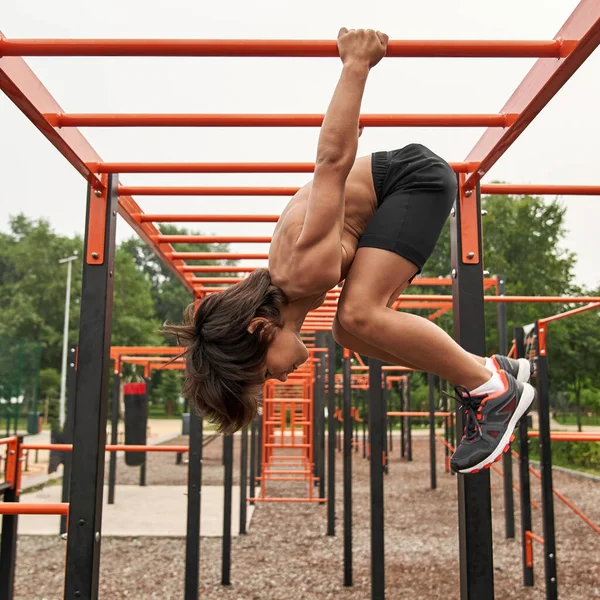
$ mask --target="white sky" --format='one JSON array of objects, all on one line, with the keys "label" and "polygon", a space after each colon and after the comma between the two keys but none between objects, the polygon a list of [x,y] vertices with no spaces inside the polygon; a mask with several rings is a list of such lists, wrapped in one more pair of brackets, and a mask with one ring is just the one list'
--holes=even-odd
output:
[{"label": "white sky", "polygon": [[[156,38],[247,38],[334,39],[340,26],[378,28],[394,39],[552,39],[577,4],[576,0],[508,0],[483,2],[479,0],[366,1],[346,0],[231,0],[221,3],[186,0],[105,0],[101,3],[81,0],[4,0],[0,5],[0,29],[7,37]],[[66,112],[324,113],[340,70],[340,59],[146,58],[29,58],[29,64]],[[600,124],[597,113],[600,102],[600,54],[597,50],[484,179],[519,183],[599,184]],[[371,72],[362,109],[364,113],[497,113],[534,61],[525,59],[385,59]],[[0,228],[6,229],[9,215],[21,211],[33,218],[46,217],[61,234],[83,233],[86,183],[6,97],[0,93]],[[109,161],[314,161],[318,129],[137,129],[82,129],[102,158]],[[483,129],[395,129],[367,129],[360,141],[359,154],[399,147],[414,141],[426,144],[449,161],[463,160],[481,134]],[[600,202],[598,197],[566,197],[568,234],[565,247],[577,253],[577,282],[591,286],[600,284],[600,262],[596,258]],[[287,198],[137,198],[144,212],[219,213],[280,213]],[[302,185],[310,174],[122,175],[121,183],[135,185]],[[223,234],[270,235],[273,224],[202,224],[203,231]],[[266,245],[232,245],[232,250],[266,252]],[[133,231],[120,219],[118,239],[130,237]]]}]

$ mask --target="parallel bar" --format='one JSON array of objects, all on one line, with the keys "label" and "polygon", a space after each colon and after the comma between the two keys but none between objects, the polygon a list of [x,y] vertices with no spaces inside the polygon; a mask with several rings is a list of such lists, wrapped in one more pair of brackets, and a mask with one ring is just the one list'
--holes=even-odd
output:
[{"label": "parallel bar", "polygon": [[596,185],[551,185],[529,184],[481,184],[481,190],[482,194],[499,194],[522,195],[556,195],[579,196],[593,196],[600,195],[600,186]]},{"label": "parallel bar", "polygon": [[200,244],[217,243],[271,243],[271,237],[231,236],[212,236],[190,235],[156,235],[156,243],[196,243]]},{"label": "parallel bar", "polygon": [[327,445],[328,449],[327,460],[327,536],[335,536],[335,461],[336,445],[335,392],[336,352],[337,345],[332,335],[328,334],[328,370],[327,379],[328,383],[327,404],[328,415],[327,426]]},{"label": "parallel bar", "polygon": [[[531,497],[530,482],[529,459],[529,451],[527,430],[528,426],[527,419],[527,414],[519,420],[519,472],[520,494],[521,529],[522,560],[523,566],[523,587],[532,587],[534,584],[534,571],[528,560],[528,546],[529,542],[525,533],[532,530]],[[525,358],[524,338],[525,338],[523,327],[515,327],[514,332],[516,358]]]},{"label": "parallel bar", "polygon": [[[256,431],[256,419],[253,419],[251,423],[250,450],[250,489],[249,493],[251,498],[255,498],[256,480],[256,470],[257,454]],[[249,503],[254,504],[253,501]]]},{"label": "parallel bar", "polygon": [[371,532],[371,600],[384,600],[385,596],[384,538],[384,486],[382,458],[385,432],[381,430],[380,424],[382,419],[382,381],[381,360],[369,359],[369,420],[370,456]]},{"label": "parallel bar", "polygon": [[596,48],[600,42],[600,3],[596,0],[582,0],[554,38],[558,40],[565,40],[563,50],[558,60],[538,59],[501,111],[507,113],[518,113],[519,117],[514,124],[504,131],[489,129],[485,132],[466,159],[467,162],[477,162],[481,163],[477,171],[470,175],[465,184],[466,189],[473,189],[481,179],[500,158]]},{"label": "parallel bar", "polygon": [[[503,454],[503,470],[505,528],[505,537],[512,540],[515,536],[514,505],[513,488],[513,469],[512,458],[509,452]],[[498,346],[500,354],[506,356],[508,353],[507,320],[507,308],[505,303],[497,303],[497,312]],[[498,275],[497,295],[501,297],[505,295],[505,277],[502,275]]]},{"label": "parallel bar", "polygon": [[[20,503],[19,490],[14,486],[4,491],[4,501],[0,503],[0,512],[3,516],[0,540],[0,597],[7,600],[14,600],[14,584],[17,556],[18,520],[18,514],[26,514],[26,505]],[[20,465],[18,458],[20,454],[19,446],[23,439],[20,435],[15,443],[11,443],[8,447],[8,452],[13,454],[16,460],[6,463],[6,469],[9,465],[13,465],[12,481],[17,482]],[[6,478],[9,479],[9,473],[5,472]]]},{"label": "parallel bar", "polygon": [[241,432],[241,448],[240,471],[240,507],[239,530],[239,534],[246,534],[247,508],[247,489],[248,467],[248,428],[246,425]]},{"label": "parallel bar", "polygon": [[[119,191],[119,195],[144,196],[293,196],[300,188],[286,186],[272,187],[264,186],[260,187],[252,186],[239,186],[235,187],[231,186],[223,187],[225,186],[120,186]],[[145,218],[140,215],[140,219]],[[157,215],[160,217],[166,215]]]},{"label": "parallel bar", "polygon": [[[66,503],[30,503],[6,502],[0,503],[0,513],[6,517],[11,517],[15,518],[19,515],[67,515],[69,512],[69,505]],[[0,566],[0,590],[4,591],[4,576],[2,569],[4,566],[4,560]],[[3,599],[11,600],[13,596],[6,596],[2,595]],[[2,540],[4,540],[4,527]],[[9,539],[8,534],[5,538]],[[7,566],[9,562],[7,559]]]},{"label": "parallel bar", "polygon": [[[197,222],[220,223],[230,222],[247,223],[275,223],[280,219],[279,215],[245,215],[229,214],[225,215],[199,214],[143,214],[138,216],[141,222]],[[183,188],[171,188],[174,189],[185,189]]]},{"label": "parallel bar", "polygon": [[[319,479],[319,499],[325,500],[326,485],[325,480],[326,475],[325,468],[325,415],[324,417],[325,398],[326,362],[324,358],[320,362],[318,369],[318,379],[317,377],[318,392],[315,396],[315,427],[317,442],[315,449],[316,463],[316,475]],[[320,331],[316,333],[317,343],[321,348],[327,346],[326,332]]]},{"label": "parallel bar", "polygon": [[557,600],[558,596],[556,558],[555,529],[551,444],[550,437],[550,417],[548,365],[548,357],[540,355],[539,340],[539,331],[544,325],[537,322],[536,326],[537,364],[536,376],[537,384],[537,406],[538,410],[540,435],[539,439],[540,451],[540,462],[542,478],[541,482],[542,494],[542,511],[544,546],[546,596],[547,600]]},{"label": "parallel bar", "polygon": [[432,373],[428,373],[427,376],[428,381],[429,403],[429,424],[430,434],[429,438],[430,444],[430,483],[431,489],[437,489],[436,474],[436,465],[435,422],[435,375]]},{"label": "parallel bar", "polygon": [[[214,57],[339,57],[336,41],[331,40],[296,40],[218,39],[212,40],[180,39],[20,39],[3,39],[0,43],[0,56],[113,56]],[[563,45],[559,40],[540,41],[534,40],[391,40],[388,45],[386,57],[497,57],[526,58],[537,57],[560,58]]]},{"label": "parallel bar", "polygon": [[251,253],[207,252],[172,252],[168,254],[169,258],[181,260],[204,260],[208,261],[225,260],[242,260],[246,259],[255,260],[268,260],[268,253]]},{"label": "parallel bar", "polygon": [[[160,163],[120,162],[102,162],[88,165],[97,173],[310,173],[314,172],[314,163],[280,163],[276,162],[268,163],[200,163],[164,162]],[[454,171],[467,173],[476,170],[477,163],[449,162]]]},{"label": "parallel bar", "polygon": [[351,388],[350,351],[344,348],[343,367],[343,452],[344,510],[344,586],[353,586],[352,546],[352,446],[353,420],[351,414],[352,403]]},{"label": "parallel bar", "polygon": [[[58,128],[83,127],[321,127],[324,119],[324,114],[136,114],[74,114],[56,113],[45,115],[51,125]],[[507,113],[501,114],[366,114],[360,116],[360,126],[367,127],[473,127],[506,128],[511,126],[519,115]]]},{"label": "parallel bar", "polygon": [[[456,274],[453,285],[454,307],[454,338],[467,351],[480,356],[485,356],[485,328],[483,294],[483,263],[481,233],[481,202],[479,189],[469,197],[465,197],[465,188],[459,179],[459,194],[450,223],[451,233],[452,267]],[[488,469],[476,474],[457,475],[459,520],[460,573],[460,600],[494,600],[494,579],[491,514],[490,477]],[[461,237],[461,218],[475,226],[474,237],[469,248],[478,253],[479,262],[463,263],[463,241]],[[457,439],[461,439],[464,427],[462,410],[457,415]]]},{"label": "parallel bar", "polygon": [[[113,375],[113,387],[111,401],[111,444],[116,445],[118,441],[119,405],[120,401],[121,379],[119,360],[115,361],[115,367]],[[111,451],[109,461],[108,496],[108,504],[112,505],[115,501],[116,475],[117,467],[117,457],[116,452]]]},{"label": "parallel bar", "polygon": [[[103,240],[103,262],[84,262],[81,302],[77,387],[73,445],[70,502],[64,596],[70,598],[97,599],[100,555],[100,540],[104,475],[108,389],[108,378],[112,314],[117,197],[117,176],[110,175],[104,197],[96,197],[92,189],[88,189],[85,250],[83,256],[87,257],[90,246],[94,247],[99,235]],[[105,218],[103,222],[94,221],[94,205],[103,204]]]},{"label": "parallel bar", "polygon": [[221,585],[230,585],[231,581],[230,577],[231,569],[231,531],[232,509],[232,482],[233,460],[233,435],[223,435],[224,485],[223,525],[222,556],[222,572]]},{"label": "parallel bar", "polygon": [[184,600],[197,600],[199,591],[200,535],[201,508],[202,462],[203,420],[192,411],[190,415],[190,440],[188,468],[187,497],[186,551],[185,562]]},{"label": "parallel bar", "polygon": [[[70,344],[67,372],[67,410],[66,419],[64,427],[65,439],[66,443],[72,443],[73,439],[73,432],[76,401],[77,369],[77,344]],[[68,503],[70,498],[70,485],[72,465],[72,458],[71,453],[66,453],[64,457],[61,499],[62,503]],[[60,535],[66,533],[67,529],[67,515],[61,515],[60,520]]]}]

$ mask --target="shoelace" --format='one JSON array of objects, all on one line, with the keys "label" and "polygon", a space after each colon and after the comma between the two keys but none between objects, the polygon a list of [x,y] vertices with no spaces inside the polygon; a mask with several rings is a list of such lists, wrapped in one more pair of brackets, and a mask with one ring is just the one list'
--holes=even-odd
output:
[{"label": "shoelace", "polygon": [[463,386],[454,386],[455,396],[444,391],[443,392],[444,395],[455,400],[465,411],[466,420],[465,427],[465,436],[468,441],[479,435],[481,437],[482,433],[477,415],[482,401],[487,395],[471,396],[470,392]]}]

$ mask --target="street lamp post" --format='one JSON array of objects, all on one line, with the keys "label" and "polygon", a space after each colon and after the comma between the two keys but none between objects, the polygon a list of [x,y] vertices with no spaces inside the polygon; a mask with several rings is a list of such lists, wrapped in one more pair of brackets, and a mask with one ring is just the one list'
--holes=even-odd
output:
[{"label": "street lamp post", "polygon": [[66,292],[63,337],[61,379],[59,406],[59,421],[61,429],[63,429],[65,420],[66,388],[67,355],[68,345],[69,320],[70,298],[72,262],[78,258],[78,254],[76,250],[73,255],[59,260],[59,264],[67,263],[67,273]]}]

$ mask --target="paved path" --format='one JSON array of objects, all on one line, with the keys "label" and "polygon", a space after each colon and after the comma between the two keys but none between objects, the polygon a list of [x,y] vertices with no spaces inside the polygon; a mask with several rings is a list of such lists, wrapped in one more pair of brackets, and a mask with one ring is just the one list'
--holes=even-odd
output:
[{"label": "paved path", "polygon": [[[102,530],[104,536],[127,537],[133,536],[186,537],[187,505],[186,486],[141,486],[117,485],[115,492],[115,505],[107,505],[108,490],[105,485]],[[201,498],[201,536],[218,537],[222,536],[223,520],[223,486],[203,486]],[[19,519],[18,530],[19,535],[58,535],[60,517],[51,515],[21,515]],[[50,503],[60,502],[61,487],[54,485],[35,492],[22,495],[21,502]],[[234,486],[232,496],[232,535],[236,537],[239,533],[239,524],[240,490],[239,486]],[[253,506],[247,505],[247,526],[249,528],[254,510]]]}]

